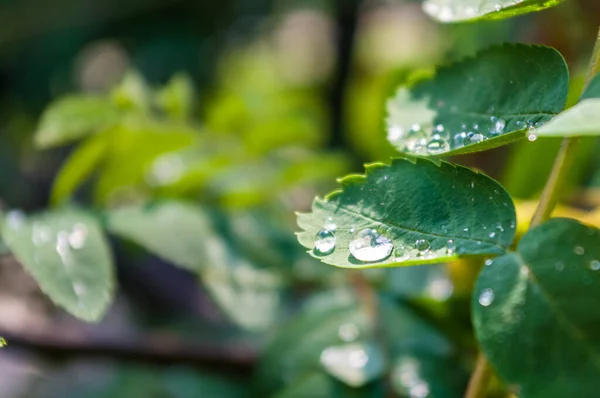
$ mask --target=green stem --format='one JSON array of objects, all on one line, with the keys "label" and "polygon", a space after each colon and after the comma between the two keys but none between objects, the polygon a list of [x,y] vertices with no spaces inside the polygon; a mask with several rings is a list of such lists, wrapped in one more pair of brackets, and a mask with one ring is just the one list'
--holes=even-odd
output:
[{"label": "green stem", "polygon": [[[550,216],[560,197],[564,182],[574,158],[574,154],[579,140],[578,138],[565,138],[562,143],[560,150],[555,160],[552,170],[545,187],[530,225],[530,229],[547,220]],[[493,374],[490,365],[484,355],[480,353],[477,360],[476,368],[471,378],[465,398],[484,398]],[[587,76],[583,91],[587,88],[592,79],[597,75],[600,68],[600,29],[599,31],[591,58]]]}]

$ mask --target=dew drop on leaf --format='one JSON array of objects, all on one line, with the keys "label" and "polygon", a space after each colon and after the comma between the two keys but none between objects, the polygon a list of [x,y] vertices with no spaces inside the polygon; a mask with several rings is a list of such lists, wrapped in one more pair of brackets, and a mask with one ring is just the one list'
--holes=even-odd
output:
[{"label": "dew drop on leaf", "polygon": [[334,251],[336,242],[336,238],[334,234],[330,231],[326,229],[323,229],[316,234],[315,239],[315,246],[314,253],[317,255],[328,255]]},{"label": "dew drop on leaf", "polygon": [[420,239],[415,242],[415,247],[419,252],[423,253],[429,250],[430,248],[430,244],[427,240],[423,239]]},{"label": "dew drop on leaf", "polygon": [[594,271],[596,271],[600,270],[600,261],[596,260],[592,260],[589,265],[589,268]]},{"label": "dew drop on leaf", "polygon": [[338,335],[340,339],[346,342],[350,342],[355,340],[359,337],[360,332],[357,325],[352,323],[341,324],[338,330]]},{"label": "dew drop on leaf", "polygon": [[9,226],[12,230],[16,231],[20,229],[25,223],[26,219],[26,216],[24,212],[20,210],[10,210],[6,215],[6,219]]},{"label": "dew drop on leaf", "polygon": [[376,231],[375,229],[368,228],[359,231],[349,244],[350,253],[358,260],[364,262],[371,262],[380,261],[390,256],[393,249],[393,244],[390,240]]},{"label": "dew drop on leaf", "polygon": [[448,147],[446,143],[443,139],[436,135],[432,139],[427,145],[427,150],[429,154],[436,154],[444,152],[448,149]]},{"label": "dew drop on leaf", "polygon": [[583,247],[579,246],[575,246],[573,250],[574,253],[578,255],[581,255],[585,254],[585,249]]},{"label": "dew drop on leaf", "polygon": [[479,304],[485,307],[490,306],[493,302],[495,298],[495,295],[492,289],[488,288],[485,288],[480,295],[478,300]]},{"label": "dew drop on leaf", "polygon": [[454,253],[456,249],[456,246],[453,240],[448,240],[446,246],[447,247],[446,251],[448,255],[450,255]]},{"label": "dew drop on leaf", "polygon": [[332,232],[335,232],[337,228],[336,224],[334,222],[332,217],[328,217],[325,223],[324,228],[325,229]]},{"label": "dew drop on leaf", "polygon": [[485,140],[486,138],[485,136],[479,133],[469,133],[468,138],[469,142],[472,143],[479,143]]},{"label": "dew drop on leaf", "polygon": [[555,269],[560,272],[563,271],[564,267],[564,263],[560,261],[555,263]]},{"label": "dew drop on leaf", "polygon": [[491,259],[487,259],[484,264],[486,265],[484,266],[489,266],[493,264],[493,260]]}]

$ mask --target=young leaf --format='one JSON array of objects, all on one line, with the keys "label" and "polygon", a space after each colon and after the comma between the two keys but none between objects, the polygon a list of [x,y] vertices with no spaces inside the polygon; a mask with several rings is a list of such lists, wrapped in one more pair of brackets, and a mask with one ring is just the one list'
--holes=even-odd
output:
[{"label": "young leaf", "polygon": [[587,227],[572,219],[553,219],[528,232],[520,242],[517,252],[507,254],[495,260],[483,269],[477,282],[472,302],[472,310],[477,337],[483,350],[504,381],[519,388],[521,396],[530,398],[543,397],[554,397],[597,396],[600,369],[600,330],[596,327],[600,318],[600,313],[595,303],[600,299],[600,229]]},{"label": "young leaf", "polygon": [[133,205],[108,211],[106,215],[107,229],[116,235],[135,242],[160,257],[190,271],[197,272],[206,256],[206,245],[202,242],[211,229],[209,219],[199,208],[187,203],[176,201],[165,201],[146,205]]},{"label": "young leaf", "polygon": [[75,149],[64,163],[57,174],[53,184],[51,193],[50,200],[53,205],[57,205],[72,195],[77,188],[94,170],[101,162],[106,153],[111,140],[103,134],[100,134],[89,137]]},{"label": "young leaf", "polygon": [[90,96],[71,96],[59,100],[53,103],[43,114],[34,138],[37,148],[47,148],[65,144],[83,137],[88,134],[99,131],[108,127],[117,122],[119,117],[119,110],[109,101],[102,98]]},{"label": "young leaf", "polygon": [[324,199],[315,199],[312,213],[298,215],[298,224],[304,231],[298,234],[300,243],[310,250],[311,254],[329,265],[351,268],[410,265],[448,261],[462,255],[487,255],[502,254],[513,241],[515,233],[515,211],[511,199],[501,186],[489,177],[466,168],[443,162],[439,165],[425,159],[417,158],[416,163],[403,159],[394,159],[390,165],[378,164],[367,166],[367,174],[347,176],[341,180],[342,190],[334,192]]},{"label": "young leaf", "polygon": [[578,104],[560,114],[555,118],[537,131],[537,136],[559,136],[563,137],[570,136],[595,136],[600,135],[600,75],[597,75],[591,82],[589,86],[583,94]]},{"label": "young leaf", "polygon": [[496,0],[492,1],[480,0],[425,0],[423,4],[423,8],[425,12],[434,18],[440,21],[449,23],[454,22],[471,21],[481,19],[502,19],[540,10],[561,4],[564,0]]},{"label": "young leaf", "polygon": [[84,211],[73,208],[64,208],[27,217],[18,211],[8,212],[2,223],[3,239],[15,256],[37,281],[41,289],[49,298],[75,316],[90,322],[99,321],[112,300],[114,285],[114,273],[110,251],[100,226],[94,218]]},{"label": "young leaf", "polygon": [[194,92],[193,83],[189,75],[183,73],[173,76],[165,87],[156,94],[156,101],[158,104],[171,118],[179,120],[185,120],[189,118],[191,112],[194,99]]},{"label": "young leaf", "polygon": [[510,44],[490,48],[479,53],[474,57],[439,69],[433,78],[420,81],[410,87],[401,87],[394,98],[388,102],[387,133],[388,139],[399,151],[419,155],[435,156],[479,151],[502,145],[524,137],[529,129],[548,121],[564,108],[568,90],[569,79],[567,67],[560,53],[549,47],[520,44]]}]

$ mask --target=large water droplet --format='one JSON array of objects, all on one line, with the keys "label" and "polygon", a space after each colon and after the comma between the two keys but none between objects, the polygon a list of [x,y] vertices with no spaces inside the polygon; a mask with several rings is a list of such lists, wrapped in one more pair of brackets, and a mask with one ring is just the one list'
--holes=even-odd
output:
[{"label": "large water droplet", "polygon": [[336,240],[334,233],[326,229],[323,229],[316,234],[315,239],[315,244],[314,253],[317,255],[327,255],[331,253],[335,250]]},{"label": "large water droplet", "polygon": [[349,244],[349,249],[352,255],[358,260],[364,262],[373,262],[383,260],[390,256],[393,249],[393,244],[390,240],[376,231],[375,229],[367,228],[358,232],[354,238]]},{"label": "large water droplet", "polygon": [[338,333],[340,339],[346,342],[350,342],[356,340],[360,333],[359,329],[357,325],[352,323],[347,323],[339,326]]},{"label": "large water droplet", "polygon": [[469,133],[467,137],[470,143],[479,143],[485,140],[486,138],[485,136],[479,133]]},{"label": "large water droplet", "polygon": [[436,154],[444,152],[448,149],[447,143],[443,139],[438,136],[434,136],[434,137],[427,145],[427,151],[431,154]]},{"label": "large water droplet", "polygon": [[479,304],[485,307],[490,306],[493,302],[495,298],[495,295],[492,289],[488,288],[485,288],[480,295],[478,300]]},{"label": "large water droplet", "polygon": [[423,239],[420,239],[415,242],[415,247],[419,252],[423,253],[429,250],[430,248],[430,244],[427,240]]}]

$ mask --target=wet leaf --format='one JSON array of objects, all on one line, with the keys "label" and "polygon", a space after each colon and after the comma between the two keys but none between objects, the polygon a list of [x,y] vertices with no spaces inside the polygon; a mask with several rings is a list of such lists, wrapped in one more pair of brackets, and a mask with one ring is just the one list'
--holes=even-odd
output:
[{"label": "wet leaf", "polygon": [[36,280],[43,292],[53,301],[78,318],[91,322],[99,321],[112,300],[115,282],[111,255],[107,242],[97,221],[86,212],[73,208],[64,208],[33,215],[28,217],[17,211],[8,212],[4,218],[2,228],[4,241],[15,256]]},{"label": "wet leaf", "polygon": [[495,259],[481,271],[472,301],[473,318],[477,337],[484,352],[505,382],[516,387],[523,398],[550,397],[596,396],[598,386],[597,382],[600,366],[600,334],[596,326],[600,318],[595,302],[598,298],[600,279],[600,229],[587,227],[572,219],[553,219],[528,232],[520,242],[517,251]]},{"label": "wet leaf", "polygon": [[375,164],[367,166],[367,175],[350,175],[341,180],[342,190],[334,192],[324,199],[317,198],[313,204],[312,213],[298,215],[298,224],[304,230],[298,234],[299,242],[309,250],[311,254],[327,264],[349,268],[359,268],[409,265],[444,262],[462,256],[502,254],[513,241],[515,234],[515,211],[511,199],[501,186],[487,176],[462,167],[443,162],[439,165],[424,159],[417,159],[415,163],[402,159],[395,159],[391,165]]},{"label": "wet leaf", "polygon": [[560,53],[549,47],[518,44],[507,44],[486,49],[473,57],[438,69],[433,78],[419,81],[410,87],[401,87],[394,98],[388,102],[387,131],[388,139],[399,151],[415,155],[436,156],[480,151],[499,146],[526,137],[529,128],[537,128],[563,110],[568,92],[569,76],[565,62]]},{"label": "wet leaf", "polygon": [[425,12],[434,18],[442,22],[454,22],[471,21],[481,19],[503,19],[556,6],[565,0],[456,0],[425,0],[423,4],[423,8]]},{"label": "wet leaf", "polygon": [[82,96],[72,96],[61,99],[51,104],[43,114],[34,138],[36,146],[40,148],[46,148],[63,145],[109,127],[117,122],[120,116],[119,111],[111,102],[102,97]]}]

